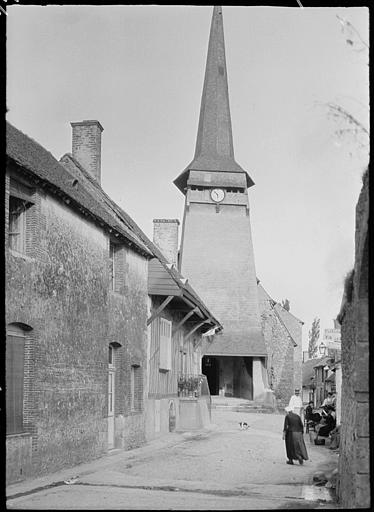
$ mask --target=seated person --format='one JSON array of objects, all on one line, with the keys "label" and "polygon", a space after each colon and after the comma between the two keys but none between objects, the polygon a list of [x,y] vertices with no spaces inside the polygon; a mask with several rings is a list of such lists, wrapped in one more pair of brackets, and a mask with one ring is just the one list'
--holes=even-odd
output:
[{"label": "seated person", "polygon": [[313,412],[312,415],[311,420],[315,423],[319,423],[321,421],[322,417],[318,412]]},{"label": "seated person", "polygon": [[305,419],[308,421],[313,421],[312,417],[313,415],[313,401],[310,401],[306,407],[305,410]]},{"label": "seated person", "polygon": [[336,424],[336,420],[335,419],[332,415],[332,409],[328,407],[328,411],[327,414],[316,427],[317,436],[327,437],[331,431],[335,428]]},{"label": "seated person", "polygon": [[335,399],[334,398],[332,393],[330,392],[328,392],[328,394],[324,401],[323,400],[322,407],[329,406],[334,406]]}]

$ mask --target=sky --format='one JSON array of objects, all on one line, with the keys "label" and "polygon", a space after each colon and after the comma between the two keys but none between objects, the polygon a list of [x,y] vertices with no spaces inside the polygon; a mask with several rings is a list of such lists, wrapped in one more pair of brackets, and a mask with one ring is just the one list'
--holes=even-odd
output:
[{"label": "sky", "polygon": [[[344,277],[354,264],[355,209],[362,183],[361,178],[368,161],[368,141],[364,133],[338,132],[353,127],[343,118],[334,118],[327,105],[333,103],[345,109],[368,130],[368,21],[369,13],[366,7],[330,8],[300,8],[295,1],[295,8],[252,6],[223,6],[223,14],[228,80],[235,158],[256,184],[249,189],[252,234],[257,276],[268,293],[276,301],[289,300],[292,313],[303,321],[303,349],[307,350],[308,332],[315,317],[320,318],[321,330],[332,327],[341,305]],[[135,221],[151,239],[154,218],[183,218],[184,197],[172,182],[193,158],[196,139],[212,10],[211,6],[122,5],[112,6],[36,6],[15,5],[7,7],[7,120],[49,150],[57,159],[71,150],[71,122],[97,118],[104,128],[102,139],[102,187]]]}]

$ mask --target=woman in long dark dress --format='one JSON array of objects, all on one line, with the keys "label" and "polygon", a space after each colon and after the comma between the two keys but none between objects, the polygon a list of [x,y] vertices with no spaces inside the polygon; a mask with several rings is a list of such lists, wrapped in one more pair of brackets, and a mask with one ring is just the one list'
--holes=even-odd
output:
[{"label": "woman in long dark dress", "polygon": [[287,458],[287,464],[293,464],[293,460],[298,460],[302,466],[304,460],[308,460],[308,456],[303,436],[303,425],[300,416],[294,413],[290,407],[285,407],[286,413],[283,432],[283,438],[285,442]]}]

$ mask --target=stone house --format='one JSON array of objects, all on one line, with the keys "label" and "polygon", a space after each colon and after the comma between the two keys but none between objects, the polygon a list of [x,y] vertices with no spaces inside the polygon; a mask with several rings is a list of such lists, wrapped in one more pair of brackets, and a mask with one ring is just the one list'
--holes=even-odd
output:
[{"label": "stone house", "polygon": [[100,147],[102,126],[96,121],[73,124],[73,155],[65,155],[60,163],[43,147],[11,125],[7,124],[5,256],[6,260],[6,350],[7,476],[8,482],[39,475],[98,457],[114,447],[131,448],[145,442],[144,387],[146,366],[148,297],[147,290],[147,262],[153,255],[127,223],[114,212],[100,186]]},{"label": "stone house", "polygon": [[340,479],[338,493],[340,504],[345,508],[370,508],[371,501],[370,488],[370,439],[369,418],[370,414],[369,397],[369,357],[368,300],[368,266],[369,260],[368,253],[369,237],[368,230],[369,208],[369,173],[368,168],[363,177],[363,184],[356,208],[355,257],[354,270],[346,277],[345,288],[341,309],[337,318],[341,325],[342,373],[341,426],[341,434],[339,464]]},{"label": "stone house", "polygon": [[268,357],[267,365],[269,386],[273,390],[277,405],[283,407],[287,405],[296,386],[301,389],[302,383],[302,328],[303,322],[297,318],[269,296],[261,284],[257,279],[258,285],[259,308],[261,316],[262,330],[264,336]]}]

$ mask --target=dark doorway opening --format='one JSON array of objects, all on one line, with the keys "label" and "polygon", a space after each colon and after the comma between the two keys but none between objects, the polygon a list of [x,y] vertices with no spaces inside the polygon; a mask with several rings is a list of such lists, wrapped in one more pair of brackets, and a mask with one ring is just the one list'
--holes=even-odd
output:
[{"label": "dark doorway opening", "polygon": [[219,395],[219,363],[217,358],[209,356],[204,356],[202,360],[202,373],[207,377],[210,393],[212,395]]}]

